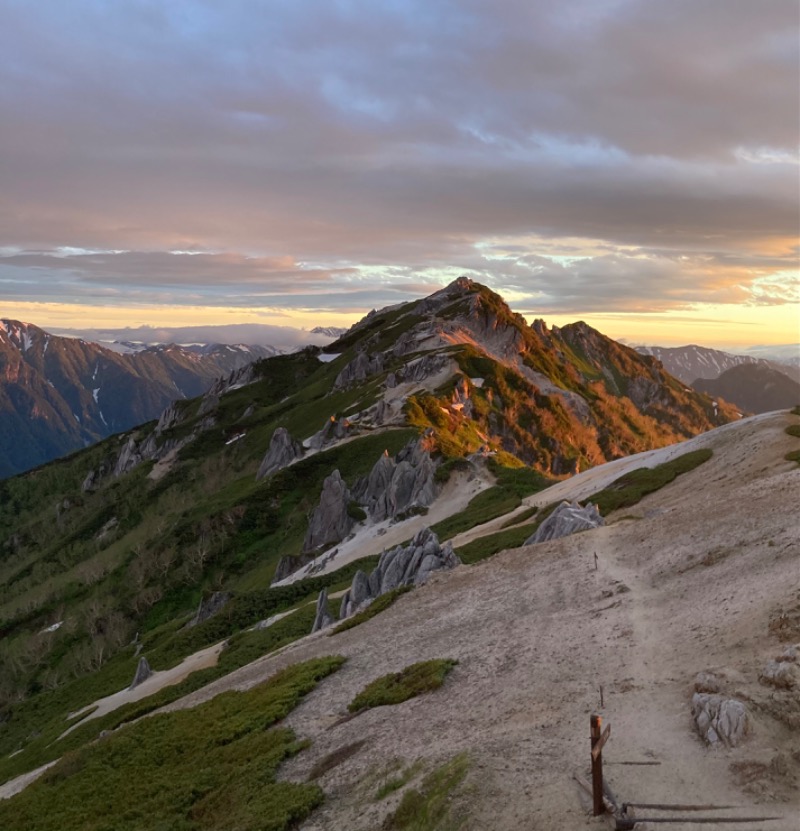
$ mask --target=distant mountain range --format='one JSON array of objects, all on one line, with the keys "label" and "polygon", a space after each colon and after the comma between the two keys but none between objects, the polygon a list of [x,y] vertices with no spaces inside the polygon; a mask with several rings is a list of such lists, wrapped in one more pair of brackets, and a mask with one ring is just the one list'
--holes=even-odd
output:
[{"label": "distant mountain range", "polygon": [[693,388],[716,398],[722,398],[751,413],[760,413],[791,408],[800,404],[800,384],[764,362],[744,363],[728,369],[715,379],[699,379],[692,384]]},{"label": "distant mountain range", "polygon": [[157,417],[172,400],[200,395],[217,379],[252,361],[277,354],[271,347],[236,345],[171,345],[117,344],[115,350],[79,339],[54,336],[32,324],[2,318],[0,322],[0,477],[10,476]]},{"label": "distant mountain range", "polygon": [[800,367],[794,367],[789,364],[778,363],[754,356],[736,354],[696,345],[688,345],[680,347],[637,346],[636,350],[642,354],[651,355],[657,358],[668,372],[686,384],[690,384],[699,379],[714,379],[733,367],[743,365],[761,365],[765,367],[771,367],[792,377],[800,374]]}]

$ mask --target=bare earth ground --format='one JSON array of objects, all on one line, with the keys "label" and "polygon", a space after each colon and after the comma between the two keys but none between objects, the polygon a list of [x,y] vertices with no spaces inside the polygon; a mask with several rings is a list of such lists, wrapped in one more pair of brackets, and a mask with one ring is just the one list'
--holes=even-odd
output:
[{"label": "bare earth ground", "polygon": [[[339,653],[349,658],[343,669],[322,683],[285,721],[313,745],[281,768],[283,778],[304,780],[315,763],[352,742],[367,740],[362,749],[318,779],[328,799],[302,827],[305,831],[377,829],[399,800],[399,793],[377,802],[372,799],[394,760],[422,761],[424,772],[466,750],[472,759],[470,772],[452,804],[467,829],[576,829],[604,824],[588,815],[571,775],[589,770],[589,713],[599,711],[613,733],[604,753],[607,779],[620,801],[723,804],[741,806],[721,813],[730,816],[777,815],[781,821],[718,827],[796,831],[800,826],[800,702],[797,691],[780,693],[758,683],[759,670],[784,647],[767,628],[772,613],[800,606],[800,467],[782,457],[798,443],[783,432],[797,418],[781,412],[743,421],[655,454],[679,454],[706,444],[714,449],[713,459],[632,507],[612,516],[607,527],[561,540],[499,554],[485,562],[438,575],[369,622],[336,636],[321,632],[251,664],[164,709],[191,707],[227,689],[247,689],[285,666],[319,655]],[[689,705],[695,673],[713,669],[726,678],[726,690],[746,702],[753,726],[749,738],[737,749],[708,750],[692,730]],[[441,690],[397,706],[374,709],[344,721],[347,705],[369,680],[421,660],[450,657],[460,661]],[[633,463],[623,459],[609,472],[597,467],[536,497],[542,504],[559,499],[593,492]],[[660,762],[651,766],[622,766],[625,761]],[[599,686],[604,687],[604,707],[600,709]]]},{"label": "bare earth ground", "polygon": [[[796,418],[780,413],[741,422],[680,446],[683,453],[700,443],[714,446],[714,458],[610,521],[607,527],[554,542],[503,553],[483,563],[439,575],[370,622],[333,637],[321,632],[211,684],[168,708],[191,706],[225,689],[246,689],[287,665],[318,655],[340,653],[349,657],[343,669],[322,684],[286,720],[301,736],[312,739],[312,747],[283,766],[283,777],[302,780],[314,764],[338,748],[366,738],[364,748],[318,780],[329,798],[303,829],[375,829],[400,797],[371,801],[391,760],[422,760],[428,769],[466,750],[473,761],[466,785],[455,803],[470,829],[575,829],[600,822],[587,816],[571,776],[588,768],[588,716],[598,709],[614,732],[605,752],[607,777],[618,798],[625,801],[733,804],[742,807],[724,813],[741,816],[780,815],[780,822],[738,826],[796,831],[800,826],[798,733],[781,720],[781,695],[758,683],[758,671],[782,646],[767,629],[771,612],[800,604],[800,467],[782,458],[797,443],[783,431]],[[689,705],[694,674],[708,669],[724,670],[736,695],[747,702],[753,725],[750,737],[737,749],[708,750],[692,730]],[[340,723],[350,699],[371,679],[422,659],[453,657],[460,661],[441,690],[394,707],[377,708]],[[657,766],[619,766],[621,761],[659,761]],[[600,711],[598,686],[604,686],[605,707]]]}]

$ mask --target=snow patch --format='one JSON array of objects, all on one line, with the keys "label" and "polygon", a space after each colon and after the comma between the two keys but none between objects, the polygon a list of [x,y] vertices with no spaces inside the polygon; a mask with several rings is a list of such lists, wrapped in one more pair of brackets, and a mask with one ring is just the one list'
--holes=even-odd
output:
[{"label": "snow patch", "polygon": [[98,400],[98,396],[100,389],[100,387],[93,389],[92,394],[95,403],[99,403]]}]

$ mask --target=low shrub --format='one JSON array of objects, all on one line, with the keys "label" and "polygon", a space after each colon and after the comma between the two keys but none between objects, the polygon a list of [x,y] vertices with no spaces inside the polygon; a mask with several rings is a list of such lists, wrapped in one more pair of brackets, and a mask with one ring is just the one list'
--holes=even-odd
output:
[{"label": "low shrub", "polygon": [[585,500],[583,504],[592,503],[597,504],[600,512],[604,516],[617,509],[634,505],[647,495],[658,490],[671,482],[678,476],[694,469],[710,459],[714,453],[708,448],[689,452],[675,459],[652,468],[640,468],[625,474],[607,487]]},{"label": "low shrub", "polygon": [[455,790],[463,781],[469,769],[469,757],[463,752],[426,776],[419,788],[411,789],[405,793],[397,809],[386,821],[383,827],[389,831],[431,831],[444,827],[454,831],[464,825],[465,817],[453,817],[452,797]]},{"label": "low shrub", "polygon": [[398,704],[424,693],[438,689],[443,683],[446,676],[458,662],[450,659],[436,659],[413,664],[398,672],[381,676],[366,686],[353,700],[348,706],[349,711],[355,713],[374,707]]}]

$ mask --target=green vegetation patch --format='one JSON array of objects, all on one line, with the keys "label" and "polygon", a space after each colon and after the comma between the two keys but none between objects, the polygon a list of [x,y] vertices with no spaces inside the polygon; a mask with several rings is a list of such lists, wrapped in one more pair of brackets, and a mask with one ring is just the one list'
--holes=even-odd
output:
[{"label": "green vegetation patch", "polygon": [[463,752],[426,776],[420,787],[408,790],[404,795],[397,809],[386,821],[383,827],[391,831],[434,831],[434,829],[445,829],[455,831],[463,825],[466,818],[453,816],[452,794],[463,781],[469,769],[469,756]]},{"label": "green vegetation patch", "polygon": [[800,424],[794,424],[787,427],[784,431],[789,435],[795,437],[800,438]]},{"label": "green vegetation patch", "polygon": [[[316,610],[310,604],[276,622],[266,629],[239,633],[231,637],[215,666],[193,672],[178,684],[171,685],[139,701],[125,705],[100,718],[81,724],[65,737],[56,741],[69,725],[63,716],[92,694],[96,698],[121,690],[131,681],[137,661],[126,654],[124,663],[120,656],[97,673],[62,689],[38,696],[20,704],[11,713],[12,718],[3,725],[3,747],[25,746],[24,752],[0,760],[0,783],[35,768],[91,741],[103,730],[112,730],[124,723],[133,721],[192,692],[250,662],[309,634]],[[123,675],[120,666],[126,670]]]},{"label": "green vegetation patch", "polygon": [[539,510],[538,506],[534,506],[527,508],[510,518],[504,523],[502,524],[501,529],[509,528],[513,526],[517,526],[534,516]]},{"label": "green vegetation patch", "polygon": [[488,558],[503,550],[521,547],[527,538],[534,533],[539,523],[535,522],[505,530],[479,538],[455,550],[464,564],[472,564]]},{"label": "green vegetation patch", "polygon": [[193,709],[158,715],[144,720],[75,753],[68,754],[37,782],[11,800],[0,802],[0,826],[7,831],[61,831],[66,828],[87,831],[142,831],[152,829],[282,831],[295,825],[323,801],[323,792],[317,785],[274,781],[280,762],[305,747],[288,728],[273,729],[322,679],[343,665],[344,658],[338,656],[317,659],[285,669],[270,680],[246,692],[227,692]]},{"label": "green vegetation patch", "polygon": [[585,500],[584,504],[589,502],[596,503],[604,516],[617,509],[634,505],[647,495],[658,490],[671,482],[678,476],[694,469],[710,459],[714,453],[711,449],[703,448],[683,455],[671,461],[652,468],[640,468],[629,472],[613,482],[612,484]]},{"label": "green vegetation patch", "polygon": [[451,659],[434,659],[413,664],[397,673],[391,673],[378,678],[366,686],[353,700],[348,706],[350,712],[358,712],[374,707],[398,704],[429,691],[433,691],[441,687],[447,675],[458,662]]},{"label": "green vegetation patch", "polygon": [[503,515],[517,508],[521,503],[520,497],[501,486],[496,485],[479,493],[472,499],[464,510],[432,526],[432,530],[436,533],[440,541],[445,541],[458,534]]},{"label": "green vegetation patch", "polygon": [[790,452],[786,454],[784,458],[788,461],[792,461],[796,462],[800,464],[800,450],[796,450]]},{"label": "green vegetation patch", "polygon": [[365,609],[353,616],[346,619],[337,625],[331,633],[333,635],[347,630],[359,625],[372,618],[391,606],[400,596],[412,590],[413,586],[401,586],[382,595],[377,598]]},{"label": "green vegetation patch", "polygon": [[403,766],[397,760],[384,777],[383,781],[377,790],[375,796],[375,801],[381,801],[391,794],[401,789],[413,779],[422,768],[422,760],[418,760],[411,765]]}]

